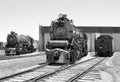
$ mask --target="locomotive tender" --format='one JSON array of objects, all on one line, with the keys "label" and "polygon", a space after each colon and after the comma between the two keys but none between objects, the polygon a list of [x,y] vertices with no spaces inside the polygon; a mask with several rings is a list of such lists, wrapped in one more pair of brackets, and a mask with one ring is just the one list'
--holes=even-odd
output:
[{"label": "locomotive tender", "polygon": [[111,36],[107,35],[102,35],[98,37],[95,41],[95,48],[96,56],[103,57],[111,57],[113,55],[112,42],[113,38]]},{"label": "locomotive tender", "polygon": [[81,30],[76,29],[72,22],[72,20],[69,20],[66,16],[65,14],[60,14],[58,19],[56,21],[52,21],[50,29],[50,41],[47,42],[46,47],[46,56],[47,62],[51,64],[52,63],[61,63],[70,64],[74,63],[78,60],[82,58],[82,57],[87,55],[88,51],[87,53],[87,35]]},{"label": "locomotive tender", "polygon": [[18,35],[18,34],[12,31],[10,32],[12,33],[8,34],[7,39],[7,44],[5,46],[5,53],[7,56],[12,55],[18,55],[27,53],[31,53],[35,51],[33,44],[34,41],[33,38],[32,38],[29,36],[22,35]]}]

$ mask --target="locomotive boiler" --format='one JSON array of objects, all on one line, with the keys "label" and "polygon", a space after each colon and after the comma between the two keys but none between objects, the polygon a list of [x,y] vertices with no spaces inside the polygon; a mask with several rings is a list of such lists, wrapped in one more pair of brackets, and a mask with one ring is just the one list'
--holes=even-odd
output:
[{"label": "locomotive boiler", "polygon": [[95,41],[95,48],[96,56],[103,57],[111,57],[113,54],[112,44],[112,40],[113,38],[111,36],[107,35],[102,35],[98,37]]},{"label": "locomotive boiler", "polygon": [[69,64],[76,63],[74,62],[78,60],[82,57],[87,55],[87,36],[83,31],[79,29],[79,30],[73,25],[72,20],[69,20],[66,16],[68,15],[62,14],[61,14],[57,20],[53,21],[52,22],[50,28],[50,41],[47,42],[46,47],[46,58],[48,63],[62,63]]},{"label": "locomotive boiler", "polygon": [[8,55],[18,55],[27,53],[31,53],[35,51],[33,44],[34,41],[33,38],[32,38],[29,36],[22,35],[18,35],[18,34],[12,31],[10,32],[12,33],[8,34],[7,39],[7,43],[5,47],[5,54]]}]

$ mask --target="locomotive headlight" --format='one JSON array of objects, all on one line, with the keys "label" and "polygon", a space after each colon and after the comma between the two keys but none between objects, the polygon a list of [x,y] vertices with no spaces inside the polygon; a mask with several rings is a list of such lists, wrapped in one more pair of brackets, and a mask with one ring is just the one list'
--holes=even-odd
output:
[{"label": "locomotive headlight", "polygon": [[101,45],[100,48],[101,49],[102,49]]},{"label": "locomotive headlight", "polygon": [[59,37],[60,37],[64,36],[66,32],[65,27],[57,27],[56,31],[56,35]]}]

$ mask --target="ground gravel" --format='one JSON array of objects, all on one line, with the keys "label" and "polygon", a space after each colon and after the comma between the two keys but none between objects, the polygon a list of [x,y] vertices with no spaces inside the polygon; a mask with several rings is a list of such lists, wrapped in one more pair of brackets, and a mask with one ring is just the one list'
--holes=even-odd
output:
[{"label": "ground gravel", "polygon": [[115,52],[113,55],[113,57],[109,58],[102,63],[101,66],[97,67],[101,70],[107,72],[113,76],[114,82],[120,82],[120,52]]}]

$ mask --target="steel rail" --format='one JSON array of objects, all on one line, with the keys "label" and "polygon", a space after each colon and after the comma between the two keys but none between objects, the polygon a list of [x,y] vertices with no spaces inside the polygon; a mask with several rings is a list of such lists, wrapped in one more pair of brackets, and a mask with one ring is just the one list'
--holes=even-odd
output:
[{"label": "steel rail", "polygon": [[0,80],[8,79],[9,78],[22,74],[32,71],[45,66],[49,64],[45,62],[43,63],[38,64],[41,65],[30,69],[19,72],[6,76],[2,77],[0,77]]},{"label": "steel rail", "polygon": [[[95,59],[96,58],[90,58],[92,59],[85,60],[81,62],[78,62],[78,63],[67,66],[65,65],[61,67],[60,68],[55,70],[56,71],[49,72],[36,77],[31,78],[28,80],[22,81],[25,82],[34,82],[39,79],[41,79],[54,74],[57,72],[61,71],[68,68],[72,67],[76,65],[81,64],[88,61]],[[40,66],[39,66],[35,68],[27,70],[22,72],[16,73],[15,74],[4,77],[0,78],[0,80],[3,80],[8,79],[14,77],[18,75],[18,76],[28,72],[35,71],[35,70],[40,68],[44,66],[47,66],[49,64],[47,63],[41,63],[44,65]]]},{"label": "steel rail", "polygon": [[86,60],[78,63],[67,66],[61,67],[60,69],[56,70],[53,72],[48,73],[41,76],[36,77],[29,80],[23,81],[26,82],[35,82],[40,79],[47,77],[56,73],[64,70],[75,66],[76,65],[84,63],[94,59],[95,59],[97,58],[92,58],[87,60]]},{"label": "steel rail", "polygon": [[65,82],[76,82],[77,79],[79,78],[79,79],[85,75],[98,65],[103,61],[107,58],[105,58],[103,59],[92,66],[84,71],[84,72],[76,74],[76,75],[71,78],[67,81]]}]

